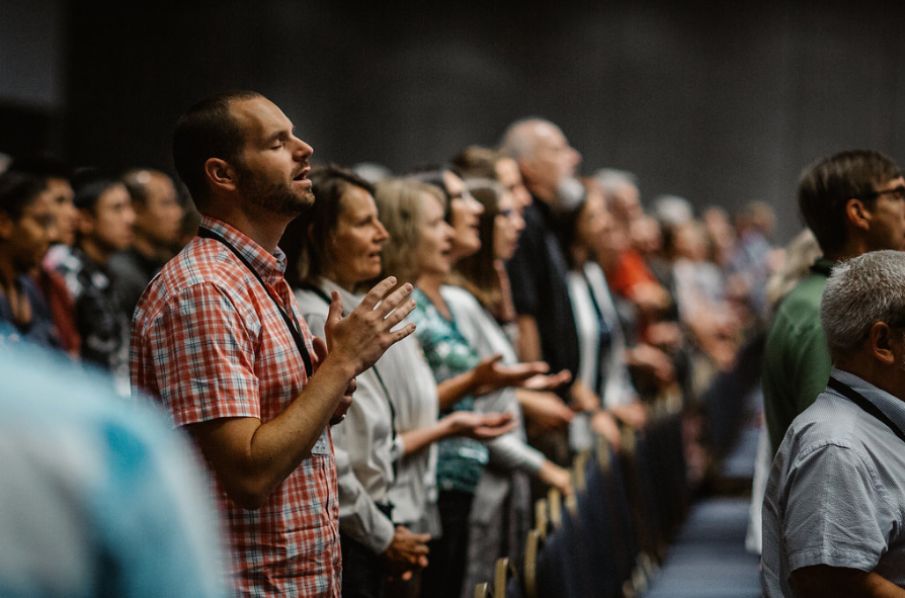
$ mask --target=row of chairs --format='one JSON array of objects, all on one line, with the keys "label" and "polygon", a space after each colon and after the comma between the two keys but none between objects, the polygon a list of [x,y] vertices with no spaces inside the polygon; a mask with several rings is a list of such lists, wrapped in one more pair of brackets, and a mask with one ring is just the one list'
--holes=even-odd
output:
[{"label": "row of chairs", "polygon": [[572,472],[576,493],[565,500],[555,488],[535,504],[535,525],[526,538],[524,559],[519,564],[500,558],[496,563],[494,579],[478,585],[473,595],[477,598],[520,598],[571,597],[632,598],[643,593],[662,560],[669,541],[688,509],[689,497],[682,436],[681,400],[673,394],[654,402],[651,419],[643,430],[624,429],[620,452],[615,452],[603,436],[597,436],[594,450],[578,454],[573,461]]}]

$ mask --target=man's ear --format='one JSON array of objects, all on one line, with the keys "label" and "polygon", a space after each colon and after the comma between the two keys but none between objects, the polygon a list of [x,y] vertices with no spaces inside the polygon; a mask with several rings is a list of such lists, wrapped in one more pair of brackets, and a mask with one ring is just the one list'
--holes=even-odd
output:
[{"label": "man's ear", "polygon": [[888,324],[882,321],[877,321],[871,327],[869,331],[868,339],[873,357],[887,366],[896,364],[896,357],[893,346],[896,341],[893,337],[897,332],[890,328]]},{"label": "man's ear", "polygon": [[12,218],[7,214],[3,212],[0,212],[0,239],[7,240],[11,238],[15,224]]},{"label": "man's ear", "polygon": [[520,171],[522,175],[523,179],[534,179],[537,169],[534,159],[524,159],[517,162]]},{"label": "man's ear", "polygon": [[851,225],[860,230],[866,231],[870,229],[871,213],[862,200],[857,198],[850,198],[845,203],[845,214],[847,219]]},{"label": "man's ear", "polygon": [[89,236],[93,233],[95,226],[95,217],[91,210],[83,208],[77,209],[77,218],[76,223],[78,232],[83,236]]},{"label": "man's ear", "polygon": [[204,170],[205,176],[213,189],[218,189],[233,192],[236,190],[236,170],[226,161],[219,158],[208,158],[204,164]]}]

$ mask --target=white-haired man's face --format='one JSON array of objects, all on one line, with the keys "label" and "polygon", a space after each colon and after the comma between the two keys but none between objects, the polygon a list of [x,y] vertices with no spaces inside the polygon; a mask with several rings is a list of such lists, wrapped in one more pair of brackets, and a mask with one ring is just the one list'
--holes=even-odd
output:
[{"label": "white-haired man's face", "polygon": [[529,188],[536,194],[545,195],[547,199],[553,199],[556,192],[563,180],[574,177],[582,158],[579,152],[570,145],[561,130],[551,123],[540,121],[534,124],[530,133],[533,138],[532,151],[521,160],[522,171]]}]

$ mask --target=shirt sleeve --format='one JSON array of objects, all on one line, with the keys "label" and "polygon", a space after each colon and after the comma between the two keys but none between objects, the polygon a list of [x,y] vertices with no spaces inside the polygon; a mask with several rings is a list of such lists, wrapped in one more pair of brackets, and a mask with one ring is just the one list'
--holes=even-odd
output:
[{"label": "shirt sleeve", "polygon": [[875,469],[854,448],[837,444],[827,444],[802,454],[791,466],[787,475],[787,496],[782,521],[782,535],[787,554],[790,572],[808,566],[821,565],[850,568],[868,572],[875,569],[882,555],[887,551],[890,522],[894,520]]},{"label": "shirt sleeve", "polygon": [[523,428],[521,413],[514,389],[503,389],[484,396],[477,400],[475,404],[476,410],[485,413],[506,412],[510,413],[517,423],[516,429],[486,443],[488,449],[490,461],[496,466],[507,471],[520,470],[532,475],[536,474],[546,459],[542,453],[524,441],[519,430]]},{"label": "shirt sleeve", "polygon": [[[382,554],[390,544],[395,532],[395,526],[379,509],[354,472],[352,459],[370,459],[376,444],[374,436],[373,416],[369,416],[364,406],[375,402],[362,397],[366,393],[372,397],[379,391],[373,386],[368,376],[360,376],[354,398],[344,421],[334,428],[334,442],[340,502],[340,526],[342,531],[377,554]],[[391,461],[393,455],[387,455]]]},{"label": "shirt sleeve", "polygon": [[261,325],[243,317],[229,293],[214,283],[204,282],[184,289],[170,301],[146,332],[146,345],[155,362],[156,383],[162,400],[178,426],[229,417],[260,417],[259,382],[255,369],[255,349]]}]

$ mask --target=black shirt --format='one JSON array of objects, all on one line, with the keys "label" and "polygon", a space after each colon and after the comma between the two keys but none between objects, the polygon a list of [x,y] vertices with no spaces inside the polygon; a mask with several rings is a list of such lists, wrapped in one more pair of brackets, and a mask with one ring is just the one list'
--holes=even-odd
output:
[{"label": "black shirt", "polygon": [[550,208],[543,202],[535,197],[524,213],[525,224],[516,253],[507,265],[515,308],[518,314],[535,317],[539,333],[543,359],[549,363],[552,373],[567,368],[572,374],[574,380],[577,375],[579,363],[578,341],[566,279],[568,266],[554,230],[554,216]]},{"label": "black shirt", "polygon": [[124,313],[130,320],[138,301],[151,280],[160,270],[165,263],[155,259],[149,259],[134,249],[129,249],[111,256],[109,267],[113,276],[113,282]]}]

